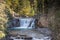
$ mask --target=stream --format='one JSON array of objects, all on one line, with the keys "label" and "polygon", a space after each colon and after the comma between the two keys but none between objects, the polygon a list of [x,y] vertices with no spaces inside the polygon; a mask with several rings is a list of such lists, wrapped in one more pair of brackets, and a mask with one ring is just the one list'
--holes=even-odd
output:
[{"label": "stream", "polygon": [[[35,30],[35,23],[34,25],[35,19],[31,18],[21,18],[19,19],[20,25],[21,26],[17,26],[10,28],[10,29],[9,33],[13,35],[15,34],[16,35],[17,34],[22,35],[26,35],[32,37],[32,40],[51,40],[52,36],[51,38],[51,33],[52,33],[50,29],[48,28],[36,28]],[[17,22],[17,24],[18,24],[18,23]]]}]

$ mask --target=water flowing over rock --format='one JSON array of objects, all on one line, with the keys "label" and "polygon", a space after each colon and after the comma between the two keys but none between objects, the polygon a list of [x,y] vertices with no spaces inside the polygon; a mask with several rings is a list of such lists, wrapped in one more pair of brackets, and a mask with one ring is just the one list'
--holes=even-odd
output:
[{"label": "water flowing over rock", "polygon": [[[13,30],[9,32],[10,34],[15,35],[13,34],[18,35],[16,34],[21,35],[25,35],[33,38],[31,39],[34,40],[51,40],[52,36],[51,38],[51,30],[48,28],[36,28],[35,30],[35,22],[34,24],[35,20],[36,19],[30,18],[19,18],[20,22],[20,26],[18,26],[12,27],[14,26],[11,27]],[[11,30],[11,29],[10,28],[10,30]]]}]

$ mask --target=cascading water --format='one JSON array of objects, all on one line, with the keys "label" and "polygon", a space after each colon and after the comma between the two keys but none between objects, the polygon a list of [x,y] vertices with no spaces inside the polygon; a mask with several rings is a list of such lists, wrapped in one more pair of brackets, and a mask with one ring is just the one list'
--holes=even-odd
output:
[{"label": "cascading water", "polygon": [[34,26],[34,22],[35,20],[31,18],[21,18],[20,21],[20,28],[33,28]]},{"label": "cascading water", "polygon": [[[15,31],[13,31],[13,34],[15,32],[16,34],[19,34],[19,35],[26,35],[32,37],[32,40],[51,40],[51,30],[49,28],[37,28],[37,29],[34,29],[35,28],[35,19],[34,18],[19,18],[19,20],[17,20],[17,22],[14,22],[14,25],[16,25],[19,24],[19,26],[15,26],[14,27],[12,26],[11,28],[16,30]],[[24,29],[28,29],[28,30],[24,30]],[[20,30],[21,28],[22,30]],[[20,22],[18,23],[18,22]],[[11,30],[11,29],[10,30]],[[18,29],[19,29],[19,30]],[[30,30],[29,30],[30,29]],[[12,33],[12,32],[11,32]],[[18,40],[18,39],[17,40]],[[19,40],[20,40],[20,39]]]},{"label": "cascading water", "polygon": [[[19,18],[19,19],[14,21],[13,19],[13,23],[15,25],[10,28],[12,29],[16,29],[14,30],[19,29],[30,29],[35,28],[35,22],[34,24],[35,20],[36,19],[30,18]],[[18,20],[19,20],[19,21],[18,22]],[[16,21],[17,21],[17,22],[16,23]],[[19,25],[18,26],[18,24],[19,24]]]}]

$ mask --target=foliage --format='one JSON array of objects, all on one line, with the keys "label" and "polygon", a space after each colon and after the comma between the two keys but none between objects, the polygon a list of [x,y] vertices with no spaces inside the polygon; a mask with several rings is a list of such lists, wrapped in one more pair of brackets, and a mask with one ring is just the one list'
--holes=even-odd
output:
[{"label": "foliage", "polygon": [[4,37],[5,37],[5,33],[1,31],[0,32],[0,39]]},{"label": "foliage", "polygon": [[7,22],[13,19],[12,14],[10,12],[9,7],[8,9],[5,3],[0,3],[0,38],[5,37],[7,30],[7,25],[8,27]]},{"label": "foliage", "polygon": [[[9,6],[13,11],[17,13],[21,16],[21,15],[26,16],[34,16],[35,14],[36,8],[37,6],[36,5],[37,3],[36,2],[38,1],[34,0],[34,6],[35,4],[34,8],[33,5],[32,7],[29,0],[6,0],[6,4],[9,5]],[[13,7],[13,5],[14,5],[14,6]]]},{"label": "foliage", "polygon": [[6,26],[4,25],[6,24],[8,20],[7,16],[4,11],[5,7],[5,4],[4,3],[0,3],[0,38],[4,37],[5,35]]}]

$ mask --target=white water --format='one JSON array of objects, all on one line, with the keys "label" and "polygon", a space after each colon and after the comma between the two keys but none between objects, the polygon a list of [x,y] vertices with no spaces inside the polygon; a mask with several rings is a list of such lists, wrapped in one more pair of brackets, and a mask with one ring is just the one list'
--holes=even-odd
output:
[{"label": "white water", "polygon": [[[20,35],[26,35],[32,37],[33,39],[32,40],[51,40],[50,34],[51,34],[51,31],[48,28],[38,28],[36,31],[35,30],[20,30],[20,31],[15,31],[17,34],[20,34]],[[19,27],[15,27],[15,29],[28,29],[31,28],[31,29],[35,27],[34,23],[35,19],[32,19],[32,18],[20,18],[19,20],[20,20],[20,26]],[[32,21],[31,26],[30,23]],[[23,40],[23,39],[19,39],[19,40]],[[15,40],[18,40],[18,39],[15,39]],[[49,35],[48,37],[47,35]],[[30,26],[29,25],[30,25]]]},{"label": "white water", "polygon": [[21,18],[19,19],[20,23],[20,26],[18,27],[14,27],[14,29],[31,29],[35,27],[34,23],[35,19],[31,18]]}]

